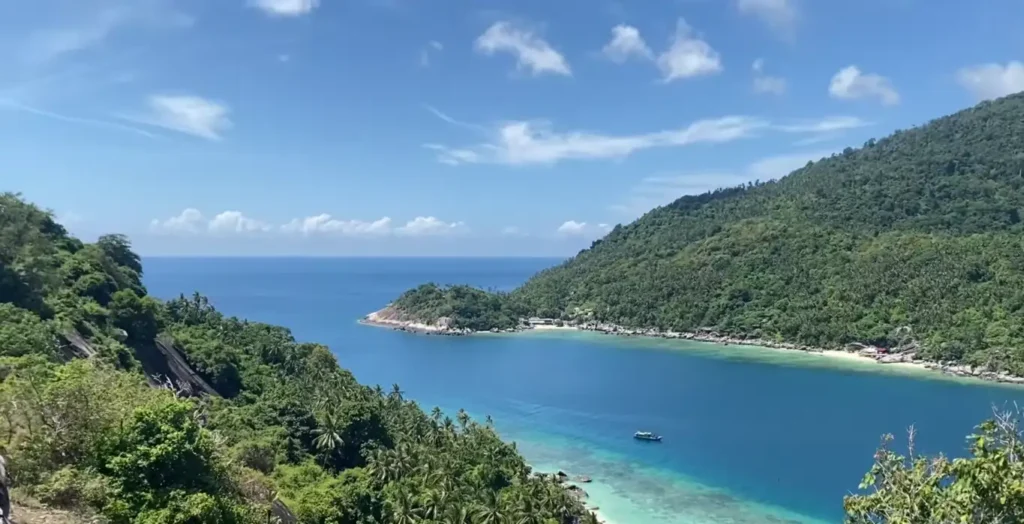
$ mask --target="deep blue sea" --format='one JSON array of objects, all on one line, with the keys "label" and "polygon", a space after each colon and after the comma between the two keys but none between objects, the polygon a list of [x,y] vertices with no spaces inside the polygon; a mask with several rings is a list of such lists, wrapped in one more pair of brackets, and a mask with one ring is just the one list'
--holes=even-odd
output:
[{"label": "deep blue sea", "polygon": [[[326,343],[362,383],[396,384],[428,410],[435,404],[452,413],[461,407],[478,417],[492,415],[501,434],[514,441],[535,468],[592,476],[595,482],[586,488],[607,519],[616,524],[685,523],[841,522],[843,494],[856,490],[882,434],[891,432],[903,443],[908,425],[916,426],[918,451],[963,455],[966,435],[997,406],[1024,403],[1024,389],[968,382],[799,353],[688,342],[604,336],[586,333],[552,332],[464,337],[427,337],[360,325],[356,321],[411,287],[429,281],[511,290],[537,271],[560,262],[552,259],[374,258],[146,258],[145,282],[153,296],[169,298],[199,290],[226,314],[287,326],[299,340]],[[660,445],[636,441],[630,437],[637,429],[655,431],[666,437]]]}]

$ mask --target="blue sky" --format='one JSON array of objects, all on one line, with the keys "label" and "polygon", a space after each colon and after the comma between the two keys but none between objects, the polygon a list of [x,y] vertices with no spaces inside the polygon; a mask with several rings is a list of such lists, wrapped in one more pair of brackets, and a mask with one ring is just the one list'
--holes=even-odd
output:
[{"label": "blue sky", "polygon": [[0,3],[0,179],[3,187],[51,209],[70,230],[84,237],[114,231],[129,234],[142,254],[232,255],[566,255],[586,246],[610,227],[680,196],[751,180],[776,178],[812,159],[1024,87],[1023,5],[1019,1],[829,0],[496,1],[486,0],[38,0]]}]

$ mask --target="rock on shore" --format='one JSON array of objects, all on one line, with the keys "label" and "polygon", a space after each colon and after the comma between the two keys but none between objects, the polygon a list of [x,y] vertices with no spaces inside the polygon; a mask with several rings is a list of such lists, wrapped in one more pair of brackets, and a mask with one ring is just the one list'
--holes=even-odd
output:
[{"label": "rock on shore", "polygon": [[387,307],[369,314],[361,321],[366,324],[392,328],[397,330],[425,334],[431,334],[455,336],[471,334],[470,330],[452,327],[450,317],[441,317],[431,322],[427,322],[422,319],[416,318],[390,304]]}]

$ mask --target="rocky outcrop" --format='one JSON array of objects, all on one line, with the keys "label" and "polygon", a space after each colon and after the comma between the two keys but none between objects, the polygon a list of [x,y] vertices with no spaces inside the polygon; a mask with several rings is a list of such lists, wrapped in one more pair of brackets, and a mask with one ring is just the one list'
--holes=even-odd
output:
[{"label": "rocky outcrop", "polygon": [[62,350],[68,358],[91,358],[96,355],[96,351],[90,343],[76,330],[67,330],[63,335],[64,342]]},{"label": "rocky outcrop", "polygon": [[136,347],[135,353],[142,366],[149,383],[154,386],[159,387],[170,381],[170,385],[188,395],[203,395],[222,396],[191,367],[180,350],[175,346],[173,340],[166,336],[161,335],[151,344],[141,344]]},{"label": "rocky outcrop", "polygon": [[443,316],[433,320],[420,318],[410,314],[392,305],[388,306],[378,311],[371,313],[362,319],[363,324],[392,328],[397,330],[425,334],[448,335],[466,335],[473,332],[467,329],[460,329],[453,326],[452,319]]}]

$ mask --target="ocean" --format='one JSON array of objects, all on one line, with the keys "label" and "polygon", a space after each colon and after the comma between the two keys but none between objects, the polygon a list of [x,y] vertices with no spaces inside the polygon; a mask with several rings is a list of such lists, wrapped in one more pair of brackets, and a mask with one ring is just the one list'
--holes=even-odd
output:
[{"label": "ocean", "polygon": [[[918,452],[964,455],[967,434],[996,408],[1024,402],[1024,388],[979,383],[793,352],[682,341],[615,337],[575,332],[536,332],[466,337],[428,337],[361,325],[356,320],[383,306],[406,289],[425,282],[462,283],[497,290],[511,290],[537,271],[560,262],[555,259],[477,258],[145,258],[145,282],[151,294],[164,299],[199,291],[224,313],[289,327],[299,340],[326,344],[362,383],[397,385],[427,411],[436,405],[453,415],[461,407],[479,419],[490,414],[503,437],[514,441],[535,469],[590,476],[594,482],[585,489],[612,524],[842,522],[842,496],[856,490],[884,433],[891,433],[903,445],[908,427],[916,427]],[[661,444],[633,440],[635,430],[650,430],[665,436]]]}]

